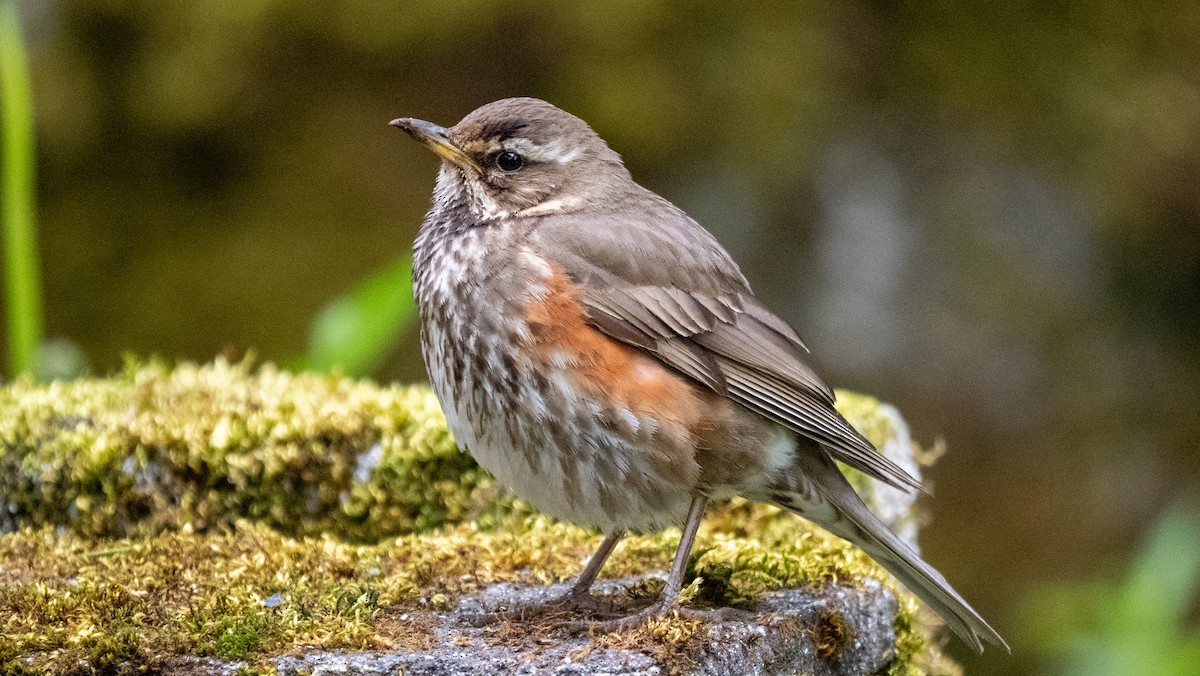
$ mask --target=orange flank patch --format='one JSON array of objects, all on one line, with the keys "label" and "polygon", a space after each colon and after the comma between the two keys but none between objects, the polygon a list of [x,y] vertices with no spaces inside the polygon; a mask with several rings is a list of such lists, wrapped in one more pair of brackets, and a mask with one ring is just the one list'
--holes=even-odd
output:
[{"label": "orange flank patch", "polygon": [[662,423],[676,423],[691,432],[702,426],[708,407],[697,386],[636,349],[609,337],[587,323],[585,309],[579,300],[575,285],[558,265],[551,264],[551,276],[547,283],[548,293],[542,298],[529,304],[525,314],[533,337],[536,367],[543,368],[557,362],[572,363],[571,376],[582,391],[601,392],[611,398],[614,405],[623,406],[635,413],[652,416]]}]

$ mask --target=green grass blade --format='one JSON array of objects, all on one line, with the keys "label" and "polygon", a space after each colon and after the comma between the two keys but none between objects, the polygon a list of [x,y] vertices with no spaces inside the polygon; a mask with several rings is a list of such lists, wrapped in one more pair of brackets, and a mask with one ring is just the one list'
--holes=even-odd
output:
[{"label": "green grass blade", "polygon": [[362,282],[348,293],[327,305],[314,322],[310,333],[307,368],[326,370],[336,367],[353,376],[366,376],[379,366],[402,333],[416,321],[416,312],[411,283],[411,260],[405,259],[388,266]]},{"label": "green grass blade", "polygon": [[41,305],[34,208],[35,172],[33,118],[29,71],[15,0],[0,0],[0,132],[3,138],[0,196],[2,195],[9,370],[11,375],[33,371],[42,329]]}]

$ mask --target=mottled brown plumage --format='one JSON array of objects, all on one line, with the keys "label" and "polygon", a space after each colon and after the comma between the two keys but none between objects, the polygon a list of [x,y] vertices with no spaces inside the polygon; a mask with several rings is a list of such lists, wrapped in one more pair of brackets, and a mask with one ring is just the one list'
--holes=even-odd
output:
[{"label": "mottled brown plumage", "polygon": [[432,204],[414,247],[414,286],[422,323],[422,344],[429,374],[455,438],[501,481],[546,513],[579,524],[597,526],[609,534],[564,602],[588,606],[590,585],[623,532],[683,524],[683,536],[660,603],[645,612],[668,610],[676,601],[691,544],[707,501],[737,495],[786,507],[862,547],[933,608],[965,640],[981,651],[981,639],[1004,646],[1003,640],[941,577],[869,512],[836,467],[835,458],[897,488],[920,488],[919,483],[879,453],[833,409],[834,395],[805,361],[806,349],[794,331],[756,299],[738,267],[714,238],[679,209],[634,182],[618,157],[583,121],[541,100],[517,97],[482,106],[449,130],[408,117],[391,122],[443,157]]}]

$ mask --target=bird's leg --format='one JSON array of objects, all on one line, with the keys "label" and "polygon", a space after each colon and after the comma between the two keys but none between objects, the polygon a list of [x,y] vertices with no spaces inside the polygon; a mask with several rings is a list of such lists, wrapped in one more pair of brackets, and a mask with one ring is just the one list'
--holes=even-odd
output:
[{"label": "bird's leg", "polygon": [[590,599],[594,602],[590,593],[590,589],[606,561],[624,535],[624,531],[617,531],[607,535],[578,576],[565,596],[560,598],[585,599]]},{"label": "bird's leg", "polygon": [[506,620],[522,620],[541,613],[553,611],[557,612],[581,609],[595,610],[599,607],[596,599],[590,594],[590,590],[604,564],[624,535],[624,531],[617,531],[607,535],[566,593],[547,601],[528,604],[511,610],[486,613],[472,619],[470,623],[480,626]]},{"label": "bird's leg", "polygon": [[[592,631],[614,631],[633,627],[647,618],[659,615],[674,609],[683,585],[683,580],[692,547],[707,504],[707,498],[701,496],[693,497],[685,522],[682,527],[680,540],[678,544],[673,563],[664,587],[657,602],[637,613],[623,618],[600,622],[576,622],[566,623],[564,627],[570,629],[586,629]],[[690,614],[683,609],[679,609],[680,614]]]},{"label": "bird's leg", "polygon": [[652,612],[656,614],[667,610],[674,606],[682,589],[683,579],[690,554],[693,547],[696,535],[707,505],[707,498],[701,496],[693,497],[685,522],[682,527],[680,540],[677,547],[672,567],[663,590],[657,603],[651,606]]}]

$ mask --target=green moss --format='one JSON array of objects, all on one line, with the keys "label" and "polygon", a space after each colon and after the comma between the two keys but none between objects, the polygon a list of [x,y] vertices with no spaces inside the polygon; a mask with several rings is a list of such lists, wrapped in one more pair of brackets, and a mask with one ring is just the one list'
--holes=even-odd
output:
[{"label": "green moss", "polygon": [[[189,655],[248,661],[249,671],[270,672],[264,657],[306,646],[352,649],[428,648],[429,630],[397,617],[452,605],[457,598],[492,582],[551,583],[570,579],[598,543],[599,535],[537,515],[499,490],[488,476],[455,448],[432,395],[423,387],[383,387],[331,376],[287,373],[218,361],[210,366],[131,366],[121,378],[42,385],[21,380],[0,389],[0,492],[7,533],[0,542],[0,673],[58,673],[119,671],[131,663],[166,669],[171,656]],[[745,605],[772,589],[887,577],[865,554],[804,521],[769,507],[734,500],[710,511],[690,563],[689,595],[696,604]],[[618,578],[668,566],[679,534],[672,531],[626,538],[616,550],[603,575]],[[937,661],[910,597],[902,593],[896,652],[889,673],[913,673],[914,665]],[[655,640],[664,655],[685,656],[702,632],[684,621],[648,625],[640,634],[605,641]],[[878,444],[890,431],[871,398],[839,392],[846,415]],[[830,622],[821,644],[835,651],[843,634]],[[377,448],[373,471],[358,467]]]},{"label": "green moss", "polygon": [[896,638],[893,658],[881,673],[887,676],[962,676],[962,670],[960,666],[943,655],[939,645],[930,639],[933,629],[941,622],[928,615],[920,606],[914,596],[906,595],[898,597],[900,608],[894,623]]},{"label": "green moss", "polygon": [[130,368],[123,377],[41,385],[23,379],[0,389],[0,508],[0,530],[25,525],[63,525],[83,535],[124,535],[178,528],[187,523],[201,530],[248,517],[293,535],[330,533],[356,541],[370,541],[471,518],[493,522],[512,511],[512,504],[471,459],[456,449],[433,395],[423,387],[386,387],[327,375],[283,373],[268,365],[252,372],[248,365],[219,362],[204,366],[184,364],[172,369],[159,365]]},{"label": "green moss", "polygon": [[694,575],[702,580],[699,590],[700,598],[716,605],[747,606],[768,591],[829,582],[853,583],[867,577],[883,579],[887,576],[865,553],[806,521],[780,511],[776,508],[737,500],[711,516],[708,537],[698,542],[690,565]]},{"label": "green moss", "polygon": [[272,634],[276,628],[270,617],[258,613],[245,618],[222,618],[212,626],[213,632],[210,636],[212,641],[215,655],[222,658],[233,660],[244,660],[257,650],[264,640]]}]

